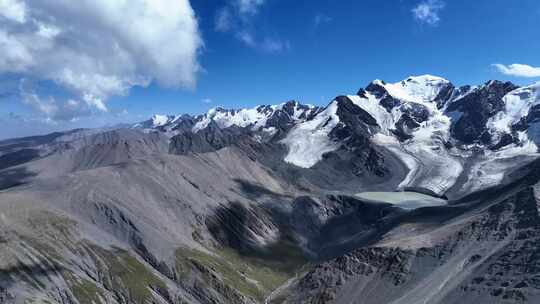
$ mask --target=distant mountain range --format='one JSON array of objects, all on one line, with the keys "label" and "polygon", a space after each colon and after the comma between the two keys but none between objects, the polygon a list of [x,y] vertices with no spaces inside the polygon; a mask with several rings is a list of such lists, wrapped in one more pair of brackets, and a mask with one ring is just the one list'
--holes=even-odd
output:
[{"label": "distant mountain range", "polygon": [[377,79],[355,94],[335,97],[325,108],[293,102],[247,109],[215,108],[202,115],[157,115],[134,125],[104,129],[80,129],[46,135],[0,141],[0,303],[442,303],[535,303],[540,301],[540,198],[540,131],[540,83],[521,88],[509,82],[489,81],[482,85],[457,87],[441,77],[422,75],[391,84]]},{"label": "distant mountain range", "polygon": [[[521,88],[509,82],[490,81],[480,86],[465,86],[457,88],[446,79],[429,75],[406,78],[398,83],[389,84],[377,79],[355,95],[339,96],[324,108],[305,105],[292,101],[276,106],[261,106],[251,109],[229,110],[221,108],[214,108],[204,115],[192,116],[187,115],[169,116],[156,115],[149,120],[132,126],[148,131],[153,130],[161,131],[171,139],[171,149],[181,153],[213,151],[232,144],[237,140],[246,136],[270,144],[283,144],[288,148],[283,160],[302,168],[311,168],[328,156],[349,150],[349,154],[368,159],[368,152],[372,157],[360,167],[372,167],[370,172],[380,175],[393,169],[383,164],[384,158],[383,154],[388,152],[405,166],[409,172],[395,190],[414,188],[437,195],[471,192],[502,183],[507,168],[516,165],[508,159],[521,158],[527,159],[538,152],[537,122],[540,118],[539,84]],[[373,158],[377,158],[381,164],[373,166]]]}]

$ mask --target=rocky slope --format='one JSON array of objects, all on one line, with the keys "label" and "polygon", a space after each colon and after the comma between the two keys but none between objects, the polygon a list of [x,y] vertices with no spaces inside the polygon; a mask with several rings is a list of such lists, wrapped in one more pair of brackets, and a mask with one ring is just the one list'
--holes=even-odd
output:
[{"label": "rocky slope", "polygon": [[421,303],[534,303],[540,299],[535,241],[540,227],[538,204],[540,169],[537,159],[538,84],[522,88],[495,80],[476,87],[456,87],[444,79],[426,74],[391,84],[377,79],[353,95],[338,96],[323,108],[293,102],[238,110],[216,108],[203,115],[155,116],[128,129],[77,130],[0,142],[0,303]]},{"label": "rocky slope", "polygon": [[466,200],[453,202],[446,207],[431,210],[427,209],[408,214],[405,219],[400,220],[377,240],[368,246],[356,249],[340,257],[318,264],[274,295],[271,303],[491,303],[535,303],[540,297],[538,262],[538,240],[540,224],[538,191],[539,187],[538,161],[525,174],[510,187],[484,192]]}]

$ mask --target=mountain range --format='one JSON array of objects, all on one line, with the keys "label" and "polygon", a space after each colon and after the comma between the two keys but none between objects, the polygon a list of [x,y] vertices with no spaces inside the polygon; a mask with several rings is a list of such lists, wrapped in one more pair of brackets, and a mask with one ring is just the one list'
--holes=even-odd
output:
[{"label": "mountain range", "polygon": [[492,80],[481,85],[457,87],[444,78],[422,74],[391,84],[378,79],[351,95],[336,96],[325,108],[292,101],[246,109],[215,108],[202,115],[156,115],[145,121],[124,128],[84,129],[0,141],[0,303],[442,303],[535,303],[540,301],[540,249],[536,244],[540,235],[540,123],[540,83],[522,87],[509,82]]}]

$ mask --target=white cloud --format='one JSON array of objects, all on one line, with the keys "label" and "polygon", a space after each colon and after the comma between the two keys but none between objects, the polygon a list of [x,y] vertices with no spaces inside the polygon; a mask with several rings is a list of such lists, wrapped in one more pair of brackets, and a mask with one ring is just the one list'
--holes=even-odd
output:
[{"label": "white cloud", "polygon": [[235,3],[238,8],[239,13],[242,15],[254,15],[258,13],[259,7],[263,5],[265,1],[266,0],[236,0]]},{"label": "white cloud", "polygon": [[[57,117],[63,110],[75,114],[75,102],[79,109],[86,108],[101,111],[107,111],[106,101],[112,96],[128,94],[132,86],[148,86],[152,81],[166,87],[194,87],[200,67],[198,61],[198,54],[203,44],[198,28],[198,22],[188,0],[133,0],[129,1],[87,0],[74,1],[68,0],[47,1],[15,0],[0,0],[0,73],[18,74],[21,78],[52,81],[58,86],[71,92],[73,98],[63,101],[54,96],[45,100],[26,97],[26,103],[52,118]],[[53,110],[55,103],[58,110]]]},{"label": "white cloud", "polygon": [[279,39],[267,38],[266,38],[260,43],[260,47],[263,51],[271,53],[275,53],[289,50],[291,48],[290,43],[289,41],[283,41]]},{"label": "white cloud", "polygon": [[25,22],[26,18],[26,6],[24,2],[17,0],[0,0],[0,16],[16,22],[21,23]]},{"label": "white cloud", "polygon": [[540,67],[534,67],[524,64],[511,64],[507,66],[502,64],[493,64],[494,67],[500,72],[506,75],[518,77],[527,77],[529,78],[540,77]]},{"label": "white cloud", "polygon": [[24,79],[22,80],[19,87],[21,99],[23,103],[29,106],[46,117],[46,121],[52,122],[61,121],[74,121],[83,116],[90,116],[92,113],[93,105],[89,102],[83,102],[72,99],[68,99],[64,101],[57,100],[53,95],[46,98],[42,98],[37,94],[31,91],[27,90]]},{"label": "white cloud", "polygon": [[323,24],[330,23],[332,20],[332,18],[324,14],[320,13],[319,13],[315,15],[314,20],[314,24],[315,28],[316,28]]},{"label": "white cloud", "polygon": [[265,4],[265,0],[230,0],[229,4],[216,12],[214,27],[216,31],[225,33],[229,32],[246,46],[268,53],[276,53],[286,51],[290,49],[290,42],[281,40],[279,37],[267,37],[256,34],[255,27],[255,15],[259,13],[260,7]]},{"label": "white cloud", "polygon": [[272,37],[266,37],[261,40],[256,39],[251,32],[245,31],[241,31],[236,33],[236,37],[241,41],[247,46],[268,53],[278,53],[290,50],[291,46],[289,41],[284,41],[276,37],[270,38]]},{"label": "white cloud", "polygon": [[45,114],[49,117],[53,117],[58,110],[58,107],[55,100],[51,98],[47,100],[43,100],[36,94],[30,93],[26,93],[22,95],[23,99],[22,99],[25,104],[29,105],[41,113]]},{"label": "white cloud", "polygon": [[242,29],[251,25],[253,17],[258,13],[260,8],[265,2],[265,0],[229,0],[229,4],[217,10],[214,22],[215,22],[214,27],[216,31],[221,32],[238,31],[239,28]]},{"label": "white cloud", "polygon": [[256,47],[257,45],[254,38],[250,32],[245,31],[241,31],[236,34],[237,38],[242,41],[242,42],[248,46],[252,47]]},{"label": "white cloud", "polygon": [[214,101],[210,98],[205,98],[201,100],[203,102],[201,103],[209,104],[213,102]]},{"label": "white cloud", "polygon": [[432,26],[437,26],[440,20],[439,14],[441,10],[445,7],[445,3],[441,0],[427,0],[420,3],[414,8],[412,10],[413,15],[416,20],[420,22]]},{"label": "white cloud", "polygon": [[230,31],[233,25],[233,17],[231,13],[230,9],[225,7],[226,8],[219,9],[216,15],[215,22],[215,30],[221,32],[226,32]]}]

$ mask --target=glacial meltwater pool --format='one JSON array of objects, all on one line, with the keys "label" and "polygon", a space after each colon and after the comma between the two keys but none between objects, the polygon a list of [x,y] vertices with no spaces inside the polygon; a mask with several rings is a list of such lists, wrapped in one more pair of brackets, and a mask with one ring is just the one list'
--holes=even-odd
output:
[{"label": "glacial meltwater pool", "polygon": [[360,199],[365,201],[374,202],[390,203],[404,209],[410,209],[408,210],[416,209],[421,207],[446,205],[446,200],[424,194],[413,192],[403,191],[405,192],[365,192],[357,193],[356,196]]}]

